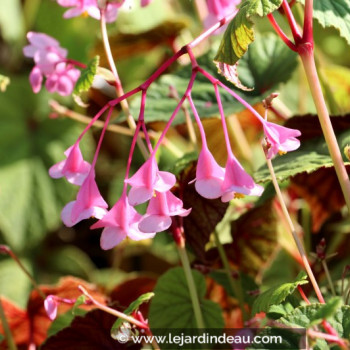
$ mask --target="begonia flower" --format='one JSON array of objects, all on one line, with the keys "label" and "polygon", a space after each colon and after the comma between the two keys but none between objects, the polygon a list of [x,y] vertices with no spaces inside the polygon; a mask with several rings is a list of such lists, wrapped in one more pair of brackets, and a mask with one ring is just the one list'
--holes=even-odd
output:
[{"label": "begonia flower", "polygon": [[24,55],[33,59],[37,68],[41,71],[42,75],[51,74],[55,69],[56,64],[60,62],[66,58],[67,54],[67,50],[60,47],[59,42],[55,39],[43,33],[32,32],[28,32],[27,37],[30,44],[24,47],[23,50]]},{"label": "begonia flower", "polygon": [[275,124],[270,122],[264,121],[263,126],[267,144],[266,147],[266,155],[268,159],[273,158],[277,153],[282,154],[287,153],[285,152],[296,150],[300,145],[300,141],[296,137],[300,136],[301,132],[295,129],[291,129],[280,125]]},{"label": "begonia flower", "polygon": [[225,169],[223,168],[217,163],[207,147],[203,146],[198,158],[196,173],[195,186],[196,190],[201,196],[205,198],[212,199],[219,198],[223,193],[221,188],[224,180],[225,173]]},{"label": "begonia flower", "polygon": [[163,231],[169,228],[172,222],[171,216],[188,216],[192,209],[184,209],[182,201],[169,191],[165,192],[156,192],[154,197],[151,198],[145,215],[142,218],[139,224],[139,229],[143,232],[158,232]]},{"label": "begonia flower", "polygon": [[[71,7],[63,15],[64,18],[70,18],[83,15],[88,15],[95,19],[100,20],[101,16],[101,12],[98,4],[98,0],[57,0],[58,4],[63,7]],[[105,12],[106,22],[112,22],[116,20],[118,10],[123,4],[125,0],[116,1],[110,2],[106,1],[106,5]]]},{"label": "begonia flower", "polygon": [[[208,28],[216,23],[223,18],[231,13],[236,10],[237,6],[241,1],[242,0],[206,0],[208,12],[208,16],[207,16],[204,21],[204,25],[207,29]],[[225,28],[220,28],[220,29],[215,32],[217,33],[221,33],[224,29]]]},{"label": "begonia flower", "polygon": [[107,212],[108,205],[107,204],[102,197],[98,189],[95,179],[94,171],[90,171],[90,172],[81,187],[77,195],[77,199],[74,201],[68,203],[63,209],[61,215],[62,220],[67,227],[72,227],[77,223],[85,219],[92,217],[99,219],[101,219]]},{"label": "begonia flower", "polygon": [[63,62],[57,64],[55,71],[51,74],[47,76],[45,86],[47,90],[51,93],[56,92],[63,96],[67,96],[71,94],[78,79],[80,75],[80,71],[72,66],[71,64],[67,64]]},{"label": "begonia flower", "polygon": [[242,195],[247,195],[260,196],[264,189],[262,186],[256,184],[251,176],[246,172],[242,166],[234,156],[232,153],[228,158],[225,169],[225,175],[222,187],[223,195],[222,193],[221,199],[223,202],[227,202],[234,198],[240,197]]},{"label": "begonia flower", "polygon": [[176,179],[174,175],[168,172],[160,171],[159,170],[154,156],[151,156],[140,168],[133,176],[124,181],[132,187],[129,192],[128,196],[130,204],[134,206],[145,202],[150,199],[154,195],[154,191],[163,192],[167,191],[173,187],[176,182]]},{"label": "begonia flower", "polygon": [[49,175],[53,178],[58,178],[65,177],[70,183],[81,186],[86,178],[91,168],[90,164],[86,161],[84,161],[78,143],[77,143],[67,149],[64,153],[67,159],[60,162],[52,166],[49,170]]},{"label": "begonia flower", "polygon": [[91,229],[104,228],[100,241],[101,248],[105,250],[111,249],[117,245],[127,237],[137,241],[140,240],[154,237],[155,232],[144,233],[139,230],[138,226],[139,222],[142,217],[128,202],[126,194],[123,194],[119,200],[115,204],[107,213],[103,218],[93,225],[92,224]]}]

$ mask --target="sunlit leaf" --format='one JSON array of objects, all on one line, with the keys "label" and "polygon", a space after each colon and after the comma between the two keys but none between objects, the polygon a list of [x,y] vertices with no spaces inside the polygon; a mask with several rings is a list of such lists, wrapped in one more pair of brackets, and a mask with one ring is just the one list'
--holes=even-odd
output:
[{"label": "sunlit leaf", "polygon": [[301,273],[294,282],[286,283],[269,289],[258,296],[253,305],[252,314],[253,315],[260,312],[268,312],[270,305],[277,305],[281,303],[286,299],[288,295],[292,294],[294,292],[298,285],[302,285],[308,283],[307,279],[307,275],[305,273]]},{"label": "sunlit leaf", "polygon": [[[151,327],[156,328],[196,328],[197,326],[190,295],[184,272],[182,268],[178,267],[170,270],[160,277],[154,290],[155,295],[151,302],[149,318]],[[223,328],[224,324],[222,316],[222,312],[218,304],[204,298],[206,291],[206,285],[204,277],[197,271],[191,270],[194,280],[204,321],[206,327],[211,328]]]}]

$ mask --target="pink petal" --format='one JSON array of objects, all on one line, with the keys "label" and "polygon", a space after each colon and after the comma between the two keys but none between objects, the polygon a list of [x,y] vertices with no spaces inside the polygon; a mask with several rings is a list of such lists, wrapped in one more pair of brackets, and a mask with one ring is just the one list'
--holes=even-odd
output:
[{"label": "pink petal", "polygon": [[52,321],[56,318],[57,314],[58,303],[55,298],[54,296],[50,295],[46,297],[44,301],[44,307],[46,312],[48,316]]},{"label": "pink petal", "polygon": [[176,182],[176,178],[175,175],[169,172],[162,171],[158,171],[158,179],[154,185],[154,190],[158,191],[159,192],[164,192],[169,190],[174,186]]},{"label": "pink petal", "polygon": [[66,19],[79,16],[83,14],[84,11],[82,9],[76,8],[71,8],[73,9],[69,9],[64,13],[63,18],[67,18]]},{"label": "pink petal", "polygon": [[200,180],[213,178],[222,179],[224,178],[224,169],[218,165],[210,151],[205,147],[203,147],[199,155],[196,172],[196,179]]},{"label": "pink petal", "polygon": [[59,47],[59,42],[55,39],[48,35],[43,33],[32,32],[28,32],[27,34],[27,38],[30,43],[38,48],[44,48],[49,46],[58,47]]},{"label": "pink petal", "polygon": [[126,232],[122,229],[119,227],[106,227],[102,232],[100,240],[100,245],[103,250],[108,250],[113,248],[119,244],[120,242],[126,238]]},{"label": "pink petal", "polygon": [[128,237],[132,239],[133,240],[137,241],[145,239],[153,238],[156,234],[156,232],[143,232],[139,230],[139,223],[135,224],[133,226],[129,228]]},{"label": "pink petal", "polygon": [[141,7],[144,7],[150,4],[153,0],[141,0]]},{"label": "pink petal", "polygon": [[38,93],[41,89],[43,78],[41,70],[37,67],[35,65],[30,74],[29,79],[31,85],[34,93]]},{"label": "pink petal", "polygon": [[75,222],[73,222],[72,217],[72,210],[74,206],[76,201],[72,201],[67,204],[66,205],[63,209],[61,213],[61,218],[65,226],[70,227],[74,226],[75,225],[77,221]]},{"label": "pink petal", "polygon": [[215,199],[221,197],[222,193],[222,189],[223,179],[214,178],[211,178],[207,179],[197,180],[195,183],[195,187],[197,192],[203,197],[209,199]]},{"label": "pink petal", "polygon": [[151,157],[146,161],[132,177],[124,181],[127,183],[132,186],[139,187],[146,187],[150,189],[153,188],[154,185],[157,179],[156,176],[158,171],[158,167],[156,161],[154,157]]},{"label": "pink petal", "polygon": [[139,224],[139,227],[140,231],[147,233],[152,232],[159,232],[163,231],[167,229],[171,226],[172,221],[170,217],[169,216],[153,215],[148,215],[146,214],[141,220]]},{"label": "pink petal", "polygon": [[128,195],[129,203],[133,206],[138,205],[147,201],[152,198],[154,192],[153,189],[149,189],[145,187],[132,187],[129,192]]},{"label": "pink petal", "polygon": [[57,92],[62,96],[67,96],[71,94],[73,90],[74,86],[72,80],[67,77],[63,75],[59,78],[57,86]]},{"label": "pink petal", "polygon": [[64,160],[54,165],[49,169],[49,173],[50,177],[55,178],[55,179],[60,178],[64,176],[62,172],[63,169],[66,163],[66,161]]}]

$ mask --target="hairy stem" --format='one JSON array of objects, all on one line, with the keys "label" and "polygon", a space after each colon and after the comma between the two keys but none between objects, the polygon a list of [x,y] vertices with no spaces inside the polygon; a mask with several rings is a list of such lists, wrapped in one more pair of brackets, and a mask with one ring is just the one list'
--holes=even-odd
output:
[{"label": "hairy stem", "polygon": [[238,279],[234,278],[233,277],[231,271],[230,265],[226,254],[222,244],[219,237],[218,232],[214,229],[214,233],[215,243],[217,248],[226,274],[228,279],[229,284],[238,301],[242,314],[243,319],[245,322],[248,318],[244,303],[244,296],[240,277],[238,273]]},{"label": "hairy stem", "polygon": [[179,254],[186,279],[189,290],[193,308],[194,313],[198,328],[205,328],[204,320],[202,314],[197,291],[195,283],[193,277],[186,249],[184,245],[177,245]]},{"label": "hairy stem", "polygon": [[298,249],[303,262],[304,267],[307,273],[312,284],[318,299],[321,303],[325,303],[325,302],[319,287],[307,258],[304,248],[297,234],[285,203],[279,186],[276,177],[272,164],[271,159],[266,159],[267,163],[275,190],[281,206],[282,210],[291,232]]}]

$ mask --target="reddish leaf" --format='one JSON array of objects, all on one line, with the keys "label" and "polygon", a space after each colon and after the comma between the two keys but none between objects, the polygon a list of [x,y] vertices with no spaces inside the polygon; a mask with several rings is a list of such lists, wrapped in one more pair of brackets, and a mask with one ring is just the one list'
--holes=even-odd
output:
[{"label": "reddish leaf", "polygon": [[240,271],[254,276],[264,268],[269,263],[272,256],[277,247],[278,231],[278,221],[273,206],[273,202],[271,199],[262,206],[254,208],[245,213],[237,220],[231,223],[231,232],[233,240],[233,244],[226,244],[225,248],[231,262],[238,266]]},{"label": "reddish leaf", "polygon": [[[27,311],[21,310],[10,302],[2,299],[6,317],[9,323],[10,329],[14,337],[15,343],[19,346],[24,346],[28,347],[31,344],[39,345],[43,343],[47,336],[47,332],[52,322],[48,317],[45,311],[43,303],[43,299],[36,290],[32,290],[27,306]],[[69,299],[76,299],[82,294],[78,289],[78,285],[81,285],[87,289],[94,298],[104,304],[106,297],[95,289],[95,287],[80,279],[72,277],[64,277],[59,282],[57,286],[39,286],[45,296],[50,294]],[[61,304],[58,308],[58,314],[64,313],[74,306],[73,305]],[[95,307],[83,305],[82,308],[89,310]],[[5,346],[3,341],[0,346]],[[0,324],[0,332],[3,331]]]},{"label": "reddish leaf", "polygon": [[[180,188],[180,192],[179,196],[183,199],[184,204],[184,208],[192,208],[191,214],[183,219],[184,230],[187,243],[192,247],[197,258],[204,263],[206,260],[205,245],[208,243],[210,235],[226,213],[228,203],[224,203],[219,199],[212,200],[204,198],[197,193],[193,184],[187,184],[194,179],[196,170],[195,163],[192,163],[187,169],[180,174],[179,178]],[[185,193],[185,197],[181,195]]]},{"label": "reddish leaf", "polygon": [[[303,116],[295,116],[287,121],[284,126],[290,128],[297,129],[301,131],[301,136],[297,138],[302,142],[313,138],[322,136],[323,135],[322,131],[317,115],[308,114]],[[333,128],[336,133],[344,131],[350,128],[350,114],[343,116],[331,116],[331,120]]]},{"label": "reddish leaf", "polygon": [[[345,205],[345,201],[334,168],[321,168],[309,174],[305,173],[299,174],[291,178],[291,189],[295,191],[297,195],[305,199],[311,209],[312,221],[312,231],[317,233],[323,224],[332,214],[337,212]],[[348,173],[350,170],[350,166],[347,166]]]},{"label": "reddish leaf", "polygon": [[110,331],[116,319],[116,317],[100,310],[94,310],[81,317],[79,316],[74,319],[70,327],[65,328],[50,338],[41,346],[41,350],[106,350],[129,349],[133,350],[140,349],[143,345],[135,344],[122,344],[112,338],[110,334]]}]

